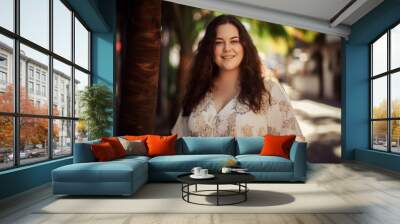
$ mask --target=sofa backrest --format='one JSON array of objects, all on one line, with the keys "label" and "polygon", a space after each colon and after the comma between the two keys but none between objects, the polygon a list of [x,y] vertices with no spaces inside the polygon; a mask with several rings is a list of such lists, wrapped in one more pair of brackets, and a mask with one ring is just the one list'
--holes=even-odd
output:
[{"label": "sofa backrest", "polygon": [[177,154],[188,154],[192,155],[197,154],[220,154],[235,155],[235,141],[234,137],[181,137],[177,142]]},{"label": "sofa backrest", "polygon": [[251,154],[258,154],[260,153],[264,143],[264,138],[259,136],[255,136],[257,137],[236,137],[236,155]]},{"label": "sofa backrest", "polygon": [[95,140],[91,141],[88,141],[79,143],[75,143],[74,147],[73,160],[74,163],[80,163],[91,162],[95,162],[96,160],[92,151],[91,150],[91,145],[100,143],[100,140]]},{"label": "sofa backrest", "polygon": [[[182,137],[177,140],[176,144],[177,154],[187,154],[191,155],[202,154],[221,154],[232,155],[255,154],[259,154],[263,146],[264,138],[262,137],[192,137]],[[91,162],[97,161],[96,160],[91,150],[90,144],[99,144],[101,140],[95,140],[79,143],[75,143],[73,159],[74,163]]]}]

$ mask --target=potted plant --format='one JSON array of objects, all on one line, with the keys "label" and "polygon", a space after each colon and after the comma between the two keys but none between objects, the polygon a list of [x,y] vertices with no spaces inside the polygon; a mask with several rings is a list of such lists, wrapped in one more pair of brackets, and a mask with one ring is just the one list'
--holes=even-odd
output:
[{"label": "potted plant", "polygon": [[96,84],[87,87],[79,93],[79,105],[82,111],[81,118],[84,121],[80,123],[85,125],[87,128],[88,136],[89,140],[97,139],[103,137],[111,135],[107,130],[111,127],[112,123],[111,119],[112,113],[112,93],[108,87],[102,84]]}]

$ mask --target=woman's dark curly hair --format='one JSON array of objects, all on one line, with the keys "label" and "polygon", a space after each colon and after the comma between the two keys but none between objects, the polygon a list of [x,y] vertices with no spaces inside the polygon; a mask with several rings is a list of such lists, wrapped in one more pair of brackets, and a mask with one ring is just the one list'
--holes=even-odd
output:
[{"label": "woman's dark curly hair", "polygon": [[229,15],[220,15],[212,20],[207,26],[205,34],[203,38],[199,43],[194,59],[191,70],[191,75],[182,104],[183,110],[182,116],[189,116],[192,111],[204,97],[207,92],[211,90],[219,73],[219,68],[214,61],[214,50],[217,32],[217,27],[224,24],[232,24],[239,30],[239,40],[243,48],[243,58],[240,65],[240,93],[238,97],[239,102],[248,106],[252,111],[256,113],[260,111],[263,103],[263,98],[264,94],[267,94],[269,99],[270,94],[266,89],[264,85],[261,68],[261,62],[256,48],[249,34],[243,25],[236,17]]}]

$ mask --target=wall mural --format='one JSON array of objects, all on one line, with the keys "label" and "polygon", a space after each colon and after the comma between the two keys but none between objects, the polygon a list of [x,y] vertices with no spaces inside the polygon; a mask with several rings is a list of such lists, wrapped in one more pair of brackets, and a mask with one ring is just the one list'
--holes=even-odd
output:
[{"label": "wall mural", "polygon": [[[175,134],[182,136],[262,136],[266,134],[280,135],[295,134],[298,141],[308,141],[308,161],[313,162],[340,162],[341,82],[341,42],[340,38],[302,29],[255,20],[203,9],[162,1],[160,22],[161,30],[154,26],[157,22],[149,19],[145,25],[140,26],[131,19],[118,35],[122,44],[119,73],[121,74],[121,104],[142,98],[140,104],[130,103],[130,113],[121,114],[119,125],[124,126],[128,116],[137,121],[128,128],[119,128],[121,134],[146,134],[151,133],[164,135]],[[158,76],[143,76],[136,70],[141,67],[127,62],[128,58],[143,56],[136,51],[144,49],[131,47],[137,42],[139,34],[146,38],[156,37],[156,31],[160,31],[159,67]],[[145,7],[147,1],[135,1],[135,8],[136,13],[126,12],[128,7],[121,7],[125,12],[125,16],[137,18],[141,7]],[[135,94],[125,94],[123,89],[130,83],[136,83],[141,91]],[[149,60],[142,60],[141,66],[149,71],[153,68]],[[149,104],[153,109],[144,110],[140,105]],[[143,95],[153,94],[155,90],[156,97],[146,99]],[[158,43],[147,41],[145,45]],[[155,54],[147,58],[154,58]],[[132,88],[132,92],[139,89]],[[146,83],[150,80],[152,84]]]}]

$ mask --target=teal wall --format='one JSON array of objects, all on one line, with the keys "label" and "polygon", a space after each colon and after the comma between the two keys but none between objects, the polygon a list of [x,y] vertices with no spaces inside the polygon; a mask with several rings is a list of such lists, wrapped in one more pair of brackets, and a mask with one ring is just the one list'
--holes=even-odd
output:
[{"label": "teal wall", "polygon": [[400,22],[400,0],[386,0],[351,27],[351,34],[348,40],[343,43],[344,58],[343,60],[344,64],[343,77],[344,94],[342,116],[344,118],[342,122],[342,157],[346,160],[355,160],[393,170],[399,170],[400,164],[399,156],[391,155],[389,160],[385,153],[369,150],[369,131],[370,127],[369,120],[369,107],[370,103],[369,94],[369,43],[395,23]]},{"label": "teal wall", "polygon": [[[92,78],[93,83],[105,83],[114,93],[114,52],[116,12],[116,1],[98,0],[89,0],[85,1],[79,0],[66,0],[92,30],[92,36],[91,40],[92,46]],[[62,166],[72,163],[72,157],[49,161],[42,163],[26,166],[0,172],[0,199],[22,192],[47,183],[51,181],[51,171],[56,168]],[[110,132],[114,132],[113,127],[110,127]]]},{"label": "teal wall", "polygon": [[51,171],[56,168],[62,166],[67,165],[72,163],[72,157],[57,160],[49,161],[42,163],[21,167],[14,169],[0,172],[0,184],[1,188],[0,193],[0,199],[25,191],[38,186],[42,185],[51,181]]},{"label": "teal wall", "polygon": [[[92,46],[92,73],[93,71],[92,82],[95,83],[100,83],[104,84],[110,88],[113,93],[113,96],[115,96],[115,71],[115,41],[116,19],[116,5],[115,1],[103,0],[98,0],[98,7],[101,14],[104,17],[108,27],[108,32],[92,32],[92,36],[91,40]],[[110,127],[109,132],[110,134],[115,135],[115,123],[114,121],[112,127]],[[113,121],[115,120],[115,113],[113,113]],[[113,112],[115,111],[115,106],[113,108]],[[116,105],[114,100],[113,105]]]}]

